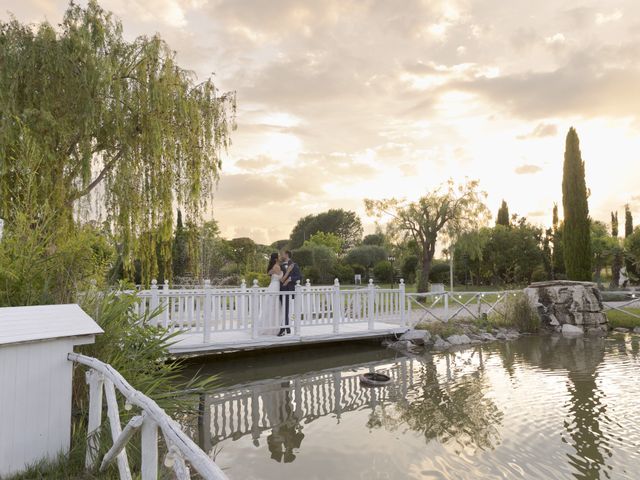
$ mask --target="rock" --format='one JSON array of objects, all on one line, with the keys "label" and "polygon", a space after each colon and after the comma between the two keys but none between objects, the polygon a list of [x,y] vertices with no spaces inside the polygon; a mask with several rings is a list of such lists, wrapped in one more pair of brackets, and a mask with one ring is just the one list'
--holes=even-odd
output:
[{"label": "rock", "polygon": [[578,326],[583,328],[596,327],[607,324],[607,317],[603,310],[602,297],[595,283],[570,281],[550,281],[548,282],[535,282],[525,289],[525,293],[528,297],[531,305],[537,311],[543,326],[550,328],[562,326],[564,333],[564,325]]},{"label": "rock", "polygon": [[495,339],[498,340],[507,340],[507,337],[505,332],[502,332],[500,331],[496,334]]},{"label": "rock", "polygon": [[453,345],[462,345],[471,343],[471,339],[465,334],[461,334],[463,335],[452,335],[446,338],[447,342],[448,342]]},{"label": "rock", "polygon": [[633,329],[633,333],[639,333],[640,335],[640,327],[636,327]]},{"label": "rock", "polygon": [[567,324],[563,324],[562,327],[562,334],[565,335],[583,335],[584,331],[582,327],[574,326],[576,325]]},{"label": "rock", "polygon": [[411,347],[411,342],[407,340],[401,340],[394,342],[389,345],[389,348],[392,348],[396,350],[407,350]]},{"label": "rock", "polygon": [[433,348],[436,349],[440,350],[449,348],[452,345],[447,341],[443,340],[438,334],[437,336],[436,334]]},{"label": "rock", "polygon": [[586,333],[591,336],[603,336],[607,334],[606,330],[600,327],[589,327]]},{"label": "rock", "polygon": [[481,340],[486,341],[494,341],[497,339],[490,333],[486,332],[481,334],[480,335]]},{"label": "rock", "polygon": [[515,340],[519,338],[520,334],[518,332],[512,331],[514,332],[508,332],[506,335],[506,339],[509,340]]},{"label": "rock", "polygon": [[624,327],[618,327],[613,329],[615,330],[613,331],[620,333],[625,333],[629,332],[629,329]]},{"label": "rock", "polygon": [[422,346],[429,342],[431,338],[430,332],[426,330],[410,330],[403,334],[400,338],[401,340],[405,340],[409,341],[415,345],[418,345]]}]

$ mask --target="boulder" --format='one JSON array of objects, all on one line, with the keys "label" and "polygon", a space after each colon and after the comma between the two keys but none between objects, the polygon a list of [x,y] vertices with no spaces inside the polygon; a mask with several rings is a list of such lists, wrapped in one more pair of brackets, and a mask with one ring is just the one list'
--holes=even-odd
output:
[{"label": "boulder", "polygon": [[452,345],[462,345],[471,343],[471,339],[465,334],[461,334],[463,335],[453,335],[449,336],[446,340]]},{"label": "boulder", "polygon": [[625,333],[629,332],[629,329],[624,327],[618,327],[613,329],[615,330],[613,331],[620,333]]},{"label": "boulder", "polygon": [[640,327],[636,327],[633,329],[633,333],[640,333]]},{"label": "boulder", "polygon": [[525,293],[528,297],[531,305],[538,313],[543,327],[555,329],[563,329],[564,325],[580,326],[584,332],[585,328],[607,326],[607,317],[603,310],[602,298],[596,284],[589,282],[563,281],[535,282],[525,289]]},{"label": "boulder", "polygon": [[481,340],[486,341],[494,341],[497,339],[491,333],[485,332],[486,333],[481,333],[480,336]]},{"label": "boulder", "polygon": [[596,327],[591,327],[587,329],[586,333],[591,336],[602,336],[606,335],[607,331],[607,329],[606,328]]},{"label": "boulder", "polygon": [[496,335],[495,338],[497,340],[507,340],[507,334],[504,332],[499,331]]},{"label": "boulder", "polygon": [[429,342],[431,338],[430,332],[426,330],[409,330],[400,337],[400,340],[405,340],[409,341],[414,344],[422,346]]},{"label": "boulder", "polygon": [[447,341],[443,340],[439,335],[436,335],[435,338],[433,348],[436,349],[441,350],[449,348],[452,345]]},{"label": "boulder", "polygon": [[569,324],[565,324],[563,325],[562,326],[562,330],[561,330],[563,335],[583,335],[585,330],[581,327]]}]

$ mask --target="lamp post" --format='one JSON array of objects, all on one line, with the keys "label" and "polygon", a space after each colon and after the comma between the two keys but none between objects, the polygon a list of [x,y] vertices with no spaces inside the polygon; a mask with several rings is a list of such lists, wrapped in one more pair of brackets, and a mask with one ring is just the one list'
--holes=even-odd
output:
[{"label": "lamp post", "polygon": [[391,265],[392,272],[391,284],[392,289],[394,285],[394,280],[395,274],[394,265],[395,257],[393,256],[389,256],[388,259]]}]

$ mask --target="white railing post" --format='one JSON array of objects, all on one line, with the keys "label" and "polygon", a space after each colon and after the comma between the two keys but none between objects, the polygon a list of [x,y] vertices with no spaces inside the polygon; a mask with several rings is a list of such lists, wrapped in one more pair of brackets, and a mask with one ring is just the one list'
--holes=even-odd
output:
[{"label": "white railing post", "polygon": [[211,338],[211,324],[212,306],[211,283],[209,279],[206,279],[204,283],[204,290],[205,292],[203,310],[204,308],[203,329],[203,343],[209,343]]},{"label": "white railing post", "polygon": [[158,476],[158,426],[155,421],[148,417],[143,420],[141,431],[141,455],[142,459],[141,464],[141,476],[142,480],[157,480]]},{"label": "white railing post", "polygon": [[313,324],[313,296],[311,292],[311,286],[310,279],[306,279],[305,288],[305,296],[304,307],[305,311],[304,312],[305,322],[309,325]]},{"label": "white railing post", "polygon": [[339,330],[339,324],[341,320],[341,301],[340,284],[337,278],[334,280],[333,297],[333,332],[338,334]]},{"label": "white railing post", "polygon": [[375,299],[375,287],[373,281],[373,279],[369,279],[368,290],[368,306],[367,310],[368,318],[368,330],[374,330],[374,325],[375,317],[374,319]]},{"label": "white railing post", "polygon": [[87,433],[88,433],[86,454],[85,461],[85,467],[88,469],[93,469],[97,462],[100,442],[98,434],[98,431],[101,424],[103,399],[103,386],[104,380],[102,374],[94,370],[90,369],[85,373],[86,382],[89,386],[89,412]]},{"label": "white railing post", "polygon": [[444,317],[443,321],[448,322],[449,318],[449,292],[445,292],[443,293],[444,299]]},{"label": "white railing post", "polygon": [[294,334],[300,337],[301,331],[301,327],[302,305],[302,288],[300,284],[300,280],[297,280],[295,287],[294,310]]},{"label": "white railing post", "polygon": [[240,290],[241,290],[240,300],[240,304],[239,308],[240,312],[239,321],[240,325],[243,329],[247,329],[247,304],[246,300],[247,292],[247,288],[245,279],[243,278],[241,282]]},{"label": "white railing post", "polygon": [[406,326],[405,303],[405,286],[404,279],[400,279],[399,289],[400,323],[401,328]]},{"label": "white railing post", "polygon": [[[150,305],[150,309],[153,313],[158,309],[159,305],[159,301],[157,281],[156,279],[152,279],[150,290],[151,292]],[[156,315],[155,319],[155,323],[158,324],[158,318]]]},{"label": "white railing post", "polygon": [[252,328],[252,338],[257,338],[259,333],[258,328],[260,312],[259,297],[259,291],[258,279],[253,279],[253,285],[251,289],[251,306]]}]

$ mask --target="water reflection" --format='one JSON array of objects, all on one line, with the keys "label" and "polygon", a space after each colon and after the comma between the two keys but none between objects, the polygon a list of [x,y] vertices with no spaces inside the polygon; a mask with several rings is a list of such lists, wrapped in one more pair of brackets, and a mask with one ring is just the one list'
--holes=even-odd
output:
[{"label": "water reflection", "polygon": [[[567,453],[568,461],[574,470],[574,479],[589,479],[610,478],[609,467],[605,460],[613,455],[607,437],[600,424],[607,421],[607,409],[603,402],[604,394],[597,384],[598,368],[605,358],[605,339],[597,337],[569,337],[555,336],[551,337],[534,337],[519,347],[519,353],[526,362],[541,368],[555,370],[562,369],[567,371],[566,386],[569,396],[566,405],[569,413],[564,421],[563,440],[572,446],[575,451]],[[618,352],[625,351],[624,343],[618,345]]]},{"label": "water reflection", "polygon": [[[636,478],[632,465],[640,464],[640,424],[630,421],[638,405],[632,400],[640,394],[639,337],[589,338],[531,337],[512,342],[484,345],[462,351],[407,358],[388,351],[326,353],[321,350],[303,354],[304,361],[288,354],[219,363],[214,367],[223,373],[227,386],[202,397],[199,424],[200,444],[211,454],[221,449],[232,478],[280,478],[288,467],[291,478],[366,478],[368,474],[378,478],[573,478],[577,479]],[[389,387],[369,388],[360,385],[359,374],[370,371],[387,373],[394,381]],[[341,467],[331,473],[323,470],[326,460]],[[363,467],[363,458],[377,458]]]}]

